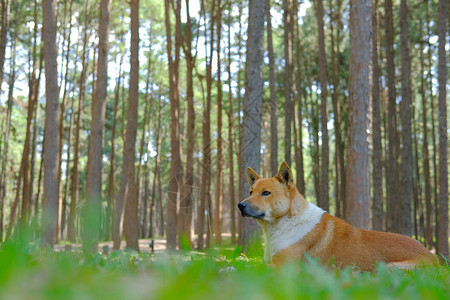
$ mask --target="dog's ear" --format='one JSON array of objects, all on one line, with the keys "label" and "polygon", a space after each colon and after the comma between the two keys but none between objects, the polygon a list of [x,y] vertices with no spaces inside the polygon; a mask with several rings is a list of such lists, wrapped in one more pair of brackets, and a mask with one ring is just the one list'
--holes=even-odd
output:
[{"label": "dog's ear", "polygon": [[280,168],[276,177],[280,182],[289,185],[294,182],[292,172],[289,167],[285,162],[283,162],[280,167]]},{"label": "dog's ear", "polygon": [[247,177],[249,185],[252,186],[254,183],[256,181],[261,178],[260,177],[251,167],[248,167],[247,170]]}]

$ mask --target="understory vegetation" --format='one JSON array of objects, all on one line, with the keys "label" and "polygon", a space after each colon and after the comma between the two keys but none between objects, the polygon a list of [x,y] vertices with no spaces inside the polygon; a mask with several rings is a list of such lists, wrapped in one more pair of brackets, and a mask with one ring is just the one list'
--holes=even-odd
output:
[{"label": "understory vegetation", "polygon": [[262,262],[261,247],[247,256],[241,253],[241,248],[224,247],[206,252],[186,251],[170,254],[161,254],[139,253],[132,251],[115,251],[108,254],[97,253],[93,254],[79,251],[68,251],[54,252],[49,249],[42,249],[37,241],[32,242],[16,239],[4,243],[0,249],[0,299],[259,299],[431,299],[450,299],[450,267],[448,262],[436,267],[425,267],[410,271],[390,270],[381,263],[373,273],[362,273],[349,269],[342,270],[325,268],[313,260],[296,264],[289,264],[278,270]]}]

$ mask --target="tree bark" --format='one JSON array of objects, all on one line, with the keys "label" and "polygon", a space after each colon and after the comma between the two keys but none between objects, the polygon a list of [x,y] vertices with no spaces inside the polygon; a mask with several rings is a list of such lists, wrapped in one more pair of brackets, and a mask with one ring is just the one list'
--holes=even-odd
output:
[{"label": "tree bark", "polygon": [[138,234],[139,234],[138,223],[138,203],[137,192],[135,189],[139,187],[135,182],[135,158],[137,126],[139,89],[138,85],[139,81],[139,0],[133,0],[130,2],[131,12],[131,39],[130,72],[129,95],[127,119],[127,128],[125,141],[123,170],[126,175],[122,177],[122,182],[127,175],[128,179],[128,187],[125,194],[124,231],[126,242],[126,247],[133,250],[139,251]]},{"label": "tree bark", "polygon": [[348,135],[347,162],[346,175],[347,181],[346,190],[346,209],[345,217],[348,222],[353,225],[362,228],[369,228],[370,221],[369,204],[370,191],[369,188],[370,183],[369,178],[369,160],[368,137],[367,133],[368,125],[368,111],[370,92],[369,76],[370,62],[370,48],[371,26],[366,26],[368,20],[371,21],[371,0],[350,0],[350,47],[349,76]]},{"label": "tree bark", "polygon": [[192,36],[189,6],[189,0],[186,0],[186,13],[187,17],[186,30],[186,47],[187,49],[185,54],[186,58],[187,78],[187,91],[186,91],[188,107],[187,134],[187,147],[186,170],[186,174],[183,200],[185,213],[183,223],[183,229],[182,233],[186,236],[189,242],[191,242],[191,228],[193,208],[194,203],[193,200],[194,176],[194,161],[195,139],[195,119],[193,77],[193,71],[195,62],[195,58],[192,54]]},{"label": "tree bark", "polygon": [[[170,0],[165,0],[165,15],[167,42],[167,49],[169,64],[170,105],[171,107],[171,159],[170,170],[169,189],[168,194],[169,198],[168,203],[167,228],[167,250],[175,250],[177,239],[177,208],[180,189],[180,185],[182,177],[180,134],[179,123],[179,97],[178,86],[179,52],[175,51],[175,57],[173,57],[170,18]],[[179,0],[178,0],[176,9],[178,12],[182,5]],[[178,27],[180,26],[177,24],[176,34],[179,34]],[[177,23],[181,22],[177,16]]]},{"label": "tree bark", "polygon": [[401,194],[400,203],[401,218],[399,221],[400,229],[400,233],[410,236],[412,235],[411,210],[411,204],[413,197],[413,171],[412,148],[411,115],[411,82],[410,78],[411,74],[411,62],[409,52],[408,14],[407,1],[405,0],[401,0],[400,14],[401,36],[401,78],[402,86],[401,95],[402,100],[400,104],[400,113],[402,125],[402,138],[403,142],[402,155],[402,186],[403,190]]},{"label": "tree bark", "polygon": [[396,217],[399,209],[397,194],[398,187],[396,174],[397,172],[397,153],[395,144],[397,139],[396,112],[395,72],[394,55],[393,42],[393,33],[392,6],[392,0],[385,0],[384,8],[385,10],[385,39],[386,55],[387,77],[388,99],[388,144],[386,168],[386,193],[387,197],[386,216],[386,227],[387,231],[398,232],[397,219]]},{"label": "tree bark", "polygon": [[324,10],[322,0],[318,0],[316,4],[316,13],[318,25],[318,47],[319,57],[318,61],[319,67],[319,73],[321,96],[321,110],[320,114],[322,137],[321,168],[320,191],[320,196],[318,200],[318,204],[323,210],[329,211],[329,178],[328,174],[329,164],[329,152],[328,137],[327,122],[328,124],[327,115],[327,69],[325,49],[324,24],[323,17],[324,19]]},{"label": "tree bark", "polygon": [[59,159],[59,137],[58,133],[59,115],[59,91],[57,77],[57,63],[55,10],[56,0],[43,0],[43,30],[44,52],[46,83],[46,114],[44,136],[44,146],[45,150],[43,159],[44,161],[44,189],[43,226],[43,241],[53,248],[55,237],[55,231],[57,220],[58,187],[57,183]]},{"label": "tree bark", "polygon": [[[262,108],[263,74],[264,42],[264,29],[265,1],[249,0],[249,11],[247,49],[247,59],[245,83],[246,90],[244,101],[244,105],[243,130],[242,135],[243,139],[242,144],[242,162],[244,166],[253,168],[258,174],[260,169],[261,128]],[[258,232],[255,219],[245,218],[243,222],[243,230],[240,242],[245,249]],[[249,186],[247,180],[241,182],[243,188],[241,192],[241,199],[246,199]]]},{"label": "tree bark", "polygon": [[284,91],[285,101],[284,105],[285,113],[285,135],[284,139],[285,147],[285,162],[291,167],[291,133],[293,105],[292,104],[292,65],[293,55],[292,51],[293,47],[293,22],[292,17],[293,5],[292,0],[283,0],[283,12],[284,34],[284,54],[285,58],[284,77]]},{"label": "tree bark", "polygon": [[231,243],[234,244],[236,243],[236,213],[235,192],[234,167],[234,158],[233,149],[234,145],[233,141],[234,139],[233,135],[234,113],[234,102],[231,88],[232,86],[232,80],[231,65],[232,61],[231,56],[231,49],[232,45],[231,36],[231,29],[232,9],[231,2],[229,2],[228,23],[228,64],[227,68],[228,76],[228,85],[229,89],[228,96],[229,107],[228,116],[228,141],[229,145],[228,149],[229,171],[229,190],[230,218]]},{"label": "tree bark", "polygon": [[271,173],[276,174],[278,170],[278,139],[277,116],[277,106],[276,83],[276,77],[274,55],[273,43],[272,38],[272,24],[270,10],[270,0],[266,0],[266,7],[267,29],[267,38],[269,65],[269,73],[270,95],[270,135],[271,139],[270,148],[270,159]]},{"label": "tree bark", "polygon": [[383,230],[383,191],[382,168],[382,155],[381,132],[380,105],[381,101],[380,94],[380,88],[379,77],[380,75],[378,57],[378,0],[375,0],[372,15],[372,101],[372,129],[373,133],[372,137],[373,149],[372,159],[373,169],[373,176],[372,174],[373,186],[372,213],[372,229],[380,231]]},{"label": "tree bark", "polygon": [[5,57],[7,40],[8,24],[10,1],[11,0],[2,0],[1,3],[1,21],[0,42],[0,89],[1,87],[3,82],[4,68]]},{"label": "tree bark", "polygon": [[446,1],[440,0],[438,8],[438,28],[439,46],[438,71],[439,93],[439,119],[440,123],[439,130],[439,190],[437,216],[436,225],[437,223],[437,243],[436,252],[445,257],[449,258],[448,229],[448,224],[449,220],[448,211],[448,143],[447,129],[448,127],[447,116],[447,105],[448,103],[446,87],[447,80],[446,57],[446,41],[447,25],[446,20],[447,16],[447,7],[448,3]]},{"label": "tree bark", "polygon": [[87,201],[85,215],[85,219],[83,222],[83,247],[87,249],[96,249],[98,243],[101,223],[101,198],[102,164],[103,140],[105,119],[107,83],[107,70],[109,46],[110,17],[111,9],[111,0],[101,0],[100,6],[98,35],[99,37],[98,54],[97,71],[97,81],[92,102],[92,111],[91,130],[89,138],[88,157],[86,184],[86,191]]}]

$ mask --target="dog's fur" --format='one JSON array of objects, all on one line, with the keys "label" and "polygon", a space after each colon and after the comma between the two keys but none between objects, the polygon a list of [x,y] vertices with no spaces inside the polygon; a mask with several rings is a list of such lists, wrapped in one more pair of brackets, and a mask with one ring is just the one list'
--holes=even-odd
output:
[{"label": "dog's fur", "polygon": [[435,264],[437,261],[434,255],[430,252],[417,240],[398,234],[360,229],[352,226],[342,220],[328,214],[320,208],[309,202],[300,194],[294,184],[292,172],[285,162],[280,167],[278,174],[272,178],[261,178],[253,169],[248,168],[247,175],[250,186],[250,196],[238,204],[242,216],[256,218],[263,229],[265,240],[265,248],[264,255],[267,262],[278,266],[287,261],[300,260],[307,254],[312,257],[318,257],[323,262],[330,265],[333,263],[340,268],[351,266],[357,267],[360,271],[369,271],[373,269],[377,261],[385,262],[388,266],[408,269],[425,264]]}]

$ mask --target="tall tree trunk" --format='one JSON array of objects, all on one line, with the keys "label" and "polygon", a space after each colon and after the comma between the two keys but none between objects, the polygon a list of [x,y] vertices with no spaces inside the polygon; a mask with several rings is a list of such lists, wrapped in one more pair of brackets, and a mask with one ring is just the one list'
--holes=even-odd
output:
[{"label": "tall tree trunk", "polygon": [[[245,83],[246,91],[244,101],[244,105],[243,130],[242,134],[243,138],[241,152],[242,150],[242,162],[244,166],[253,168],[258,174],[260,169],[261,128],[262,106],[263,74],[264,42],[264,29],[265,1],[249,0],[249,7],[248,31],[247,48],[247,58]],[[240,242],[245,248],[257,232],[256,220],[249,218],[245,218],[243,222],[243,230]],[[246,199],[249,187],[248,182],[244,179],[242,183],[241,199]]]},{"label": "tall tree trunk", "polygon": [[216,178],[215,201],[215,208],[213,224],[216,245],[220,245],[221,242],[222,206],[223,172],[223,166],[222,127],[222,97],[221,74],[221,59],[220,55],[221,49],[222,14],[221,0],[218,0],[217,7],[218,5],[217,16],[217,165]]},{"label": "tall tree trunk", "polygon": [[440,118],[439,135],[439,190],[437,216],[436,224],[437,228],[437,243],[436,252],[445,257],[449,258],[448,227],[449,218],[448,213],[448,141],[447,130],[448,126],[447,117],[447,105],[448,103],[446,87],[447,80],[446,57],[446,40],[447,26],[446,19],[448,15],[447,7],[448,3],[446,1],[440,0],[438,8],[438,28],[439,46],[438,71],[439,93],[439,114]]},{"label": "tall tree trunk", "polygon": [[[345,191],[346,187],[344,155],[341,128],[341,116],[339,98],[339,61],[340,49],[339,51],[341,25],[340,12],[342,8],[342,0],[337,0],[337,7],[332,9],[330,26],[331,32],[331,60],[333,67],[331,68],[332,72],[332,85],[333,83],[332,97],[334,117],[335,143],[335,158],[336,180],[335,184],[336,188],[335,195],[336,193],[336,216],[341,217],[343,213],[342,205],[345,200]],[[330,0],[330,6],[332,6],[332,1]],[[336,29],[336,37],[334,32]]]},{"label": "tall tree trunk", "polygon": [[[294,123],[294,129],[296,126],[298,129],[298,144],[296,141],[295,153],[296,151],[296,169],[297,167],[296,185],[299,190],[301,194],[305,195],[305,184],[304,171],[303,148],[302,142],[303,140],[303,119],[302,112],[303,114],[302,101],[302,80],[303,82],[301,68],[302,64],[301,55],[301,48],[300,29],[298,17],[298,14],[295,13],[294,21],[295,35],[294,42],[295,40],[296,56],[296,70],[295,74],[296,80],[297,100],[298,104],[297,109],[297,126]],[[294,12],[298,11],[298,2],[294,0]],[[294,135],[297,136],[297,133]],[[274,174],[277,172],[276,170]]]},{"label": "tall tree trunk", "polygon": [[[170,4],[169,0],[165,0],[165,15],[167,42],[167,49],[169,64],[170,101],[171,109],[171,159],[170,170],[169,189],[168,194],[169,198],[168,203],[167,230],[167,250],[174,250],[176,246],[177,220],[177,207],[182,175],[180,135],[179,122],[179,98],[178,85],[179,53],[176,49],[175,53],[175,57],[173,57],[170,18]],[[178,14],[177,18],[176,33],[178,36],[179,32],[179,10],[181,6],[180,0],[177,0],[176,14]],[[176,45],[178,40],[176,37]]]},{"label": "tall tree trunk", "polygon": [[319,65],[319,72],[321,95],[321,115],[322,145],[321,159],[322,161],[321,165],[320,196],[318,200],[318,204],[323,210],[329,211],[329,178],[328,180],[329,158],[328,133],[327,126],[328,121],[327,116],[327,68],[325,51],[324,22],[323,20],[324,16],[324,10],[322,0],[318,0],[316,4],[316,13],[318,25],[318,45],[319,57],[318,61]]},{"label": "tall tree trunk", "polygon": [[78,102],[75,133],[74,156],[73,166],[72,185],[68,227],[68,238],[71,243],[75,242],[76,238],[76,220],[77,204],[79,201],[79,164],[81,123],[81,121],[85,91],[85,83],[88,66],[86,62],[86,56],[88,37],[88,32],[89,6],[86,2],[85,11],[85,20],[83,37],[82,64],[82,68],[80,76],[79,90],[78,95]]},{"label": "tall tree trunk", "polygon": [[92,109],[91,132],[89,137],[88,158],[86,183],[86,191],[87,201],[85,214],[86,214],[83,224],[83,247],[87,249],[96,249],[99,239],[101,220],[101,198],[102,164],[103,139],[105,119],[107,82],[107,70],[109,46],[110,17],[111,9],[111,0],[101,0],[100,6],[98,35],[99,37],[98,54],[97,71],[97,81],[92,102]]},{"label": "tall tree trunk", "polygon": [[267,29],[267,43],[268,47],[269,67],[270,100],[270,135],[271,139],[270,148],[270,159],[271,173],[276,175],[278,167],[278,139],[277,116],[277,106],[276,83],[276,77],[274,55],[273,43],[272,38],[272,24],[270,10],[270,0],[266,0],[266,7]]},{"label": "tall tree trunk", "polygon": [[368,119],[368,111],[370,92],[369,74],[370,64],[370,47],[371,27],[367,26],[367,21],[371,19],[371,0],[350,0],[350,47],[349,76],[348,135],[347,162],[346,175],[347,181],[346,190],[346,209],[345,218],[352,225],[362,228],[369,228],[370,224],[369,201],[370,196],[369,163],[369,152],[367,139]]},{"label": "tall tree trunk", "polygon": [[405,0],[401,0],[400,14],[401,36],[401,78],[402,86],[401,95],[402,100],[400,104],[400,113],[402,125],[402,138],[403,142],[402,155],[402,186],[403,190],[399,199],[400,205],[400,214],[401,218],[399,221],[400,229],[400,233],[410,236],[412,235],[411,210],[411,202],[413,198],[413,171],[412,148],[411,115],[411,82],[410,78],[411,74],[411,64],[409,52],[408,14],[407,1]]},{"label": "tall tree trunk", "polygon": [[[210,202],[211,165],[211,146],[210,123],[211,101],[212,76],[211,71],[212,67],[213,51],[215,12],[215,7],[216,5],[215,0],[213,0],[211,4],[210,38],[210,44],[209,46],[210,50],[209,57],[207,57],[206,75],[207,87],[207,93],[206,104],[203,113],[203,128],[202,132],[203,146],[203,158],[202,179],[198,223],[198,243],[197,245],[198,249],[202,249],[205,245],[203,237],[205,226],[205,210],[208,210],[208,217],[210,217],[210,212],[208,203]],[[205,1],[202,1],[202,6],[206,11]],[[207,31],[205,27],[205,40],[207,40]],[[206,246],[209,242],[207,239]],[[209,231],[207,229],[207,237]]]},{"label": "tall tree trunk", "polygon": [[234,244],[236,243],[236,213],[235,192],[234,167],[233,142],[234,138],[233,135],[234,113],[234,104],[232,92],[231,88],[232,84],[232,79],[231,66],[232,62],[231,55],[231,49],[232,45],[231,36],[231,30],[232,8],[231,1],[229,1],[228,24],[228,63],[227,67],[228,77],[228,85],[229,89],[228,96],[229,107],[228,116],[228,141],[229,145],[228,149],[229,173],[229,191],[230,215],[230,219],[231,243]]},{"label": "tall tree trunk", "polygon": [[6,166],[8,159],[9,138],[11,129],[12,109],[12,97],[14,88],[16,73],[15,61],[16,51],[16,45],[14,38],[11,46],[12,50],[11,63],[12,68],[9,80],[9,87],[7,104],[6,115],[6,124],[5,133],[2,137],[3,145],[3,152],[1,164],[0,185],[0,207],[1,211],[0,218],[0,240],[3,240],[4,216],[4,208],[6,197]]},{"label": "tall tree trunk", "polygon": [[189,0],[186,0],[186,13],[187,17],[186,28],[186,54],[185,52],[187,74],[186,91],[188,107],[187,130],[187,149],[186,174],[183,201],[184,205],[181,209],[185,210],[182,233],[186,236],[189,242],[191,242],[191,228],[193,208],[194,203],[193,200],[194,174],[194,161],[195,139],[195,118],[193,84],[193,72],[195,61],[195,59],[192,55],[192,36],[189,6]]},{"label": "tall tree trunk", "polygon": [[124,215],[124,231],[126,242],[126,247],[133,250],[139,251],[138,234],[138,203],[137,192],[135,189],[139,187],[135,182],[135,155],[137,127],[139,90],[138,86],[139,80],[139,0],[133,0],[130,2],[131,12],[131,28],[130,81],[127,122],[127,128],[125,141],[123,167],[124,175],[122,178],[122,183],[126,179],[128,188],[125,187],[125,205],[123,206],[125,210]]},{"label": "tall tree trunk", "polygon": [[[156,144],[156,154],[155,161],[154,174],[152,186],[151,205],[150,209],[149,228],[149,237],[154,237],[153,222],[153,207],[155,202],[156,184],[157,178],[159,178],[160,174],[161,145],[162,141],[161,128],[161,109],[162,105],[161,96],[160,92],[158,103],[158,115],[156,131],[156,136],[155,140]],[[160,216],[161,220],[163,220],[162,201],[162,196],[159,192]],[[163,221],[161,221],[161,230],[163,230]],[[160,232],[161,236],[164,234]],[[159,187],[161,185],[159,182]]]},{"label": "tall tree trunk", "polygon": [[59,95],[57,66],[56,33],[55,10],[56,0],[43,0],[43,30],[44,52],[46,83],[46,114],[44,136],[44,146],[45,150],[43,159],[44,161],[44,192],[43,223],[43,241],[53,248],[55,237],[55,231],[57,218],[58,184],[57,186],[59,158],[59,137],[58,133],[59,115]]},{"label": "tall tree trunk", "polygon": [[395,67],[394,60],[393,37],[392,0],[385,0],[384,8],[385,10],[385,39],[386,55],[387,77],[388,99],[388,155],[386,163],[386,192],[387,198],[386,215],[386,230],[391,231],[398,232],[397,220],[396,218],[399,208],[397,194],[398,187],[396,174],[397,172],[397,154],[395,145],[397,138],[396,115],[396,103],[395,80]]},{"label": "tall tree trunk", "polygon": [[372,177],[373,183],[372,214],[372,229],[380,231],[383,230],[383,191],[382,168],[382,155],[381,132],[380,105],[381,101],[380,94],[379,74],[378,51],[378,0],[375,0],[372,15],[372,101],[372,129],[373,133],[372,137],[373,149],[372,159],[373,169],[373,173]]},{"label": "tall tree trunk", "polygon": [[292,18],[293,14],[292,0],[283,0],[283,12],[284,34],[284,54],[285,58],[284,77],[284,87],[285,101],[284,105],[285,113],[285,135],[284,139],[285,147],[285,161],[290,167],[291,163],[291,140],[292,112],[293,112],[292,107],[292,67],[293,55],[292,50],[293,36],[293,22]]}]

